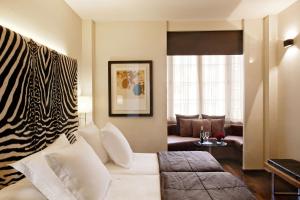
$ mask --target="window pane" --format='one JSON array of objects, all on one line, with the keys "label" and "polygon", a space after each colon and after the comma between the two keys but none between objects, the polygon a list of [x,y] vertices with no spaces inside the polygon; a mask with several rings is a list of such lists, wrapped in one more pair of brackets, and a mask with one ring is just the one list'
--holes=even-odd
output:
[{"label": "window pane", "polygon": [[203,101],[202,105],[203,113],[210,115],[225,115],[225,74],[226,60],[226,56],[203,56],[202,59],[202,101]]},{"label": "window pane", "polygon": [[[210,115],[226,115],[226,118],[231,121],[242,122],[243,120],[244,98],[244,80],[243,57],[242,55],[211,55],[207,56],[172,56],[168,58],[168,116],[170,120],[176,114],[193,114],[204,113]],[[199,67],[199,60],[202,60]],[[201,95],[199,95],[199,91],[201,91]]]},{"label": "window pane", "polygon": [[231,62],[230,69],[231,75],[230,86],[231,90],[230,107],[229,113],[231,122],[232,121],[237,121],[242,122],[243,120],[243,107],[244,97],[243,99],[244,93],[244,84],[243,57],[240,55],[232,55],[234,56],[230,56]]},{"label": "window pane", "polygon": [[197,56],[173,56],[172,60],[173,66],[173,110],[174,114],[185,114],[189,115],[194,114],[199,114],[198,104],[199,106],[198,81]]}]

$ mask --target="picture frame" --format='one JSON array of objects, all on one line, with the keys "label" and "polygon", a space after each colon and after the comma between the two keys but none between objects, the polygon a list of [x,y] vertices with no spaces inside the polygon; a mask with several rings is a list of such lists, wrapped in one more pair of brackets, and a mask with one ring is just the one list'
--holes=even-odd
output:
[{"label": "picture frame", "polygon": [[153,100],[152,77],[152,68],[153,64],[151,60],[131,60],[127,61],[108,61],[108,90],[109,112],[109,117],[149,117],[153,116]]}]

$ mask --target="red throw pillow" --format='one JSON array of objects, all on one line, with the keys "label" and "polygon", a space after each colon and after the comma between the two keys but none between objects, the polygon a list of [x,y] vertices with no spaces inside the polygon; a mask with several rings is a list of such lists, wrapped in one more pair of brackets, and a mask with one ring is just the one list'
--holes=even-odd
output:
[{"label": "red throw pillow", "polygon": [[224,131],[220,131],[220,132],[215,133],[213,137],[214,137],[218,140],[220,140],[225,137],[225,135]]}]

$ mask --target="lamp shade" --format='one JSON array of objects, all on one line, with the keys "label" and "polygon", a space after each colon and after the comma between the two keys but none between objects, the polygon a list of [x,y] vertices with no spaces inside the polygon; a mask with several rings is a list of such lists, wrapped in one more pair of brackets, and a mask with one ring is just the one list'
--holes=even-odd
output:
[{"label": "lamp shade", "polygon": [[78,112],[81,113],[87,113],[92,112],[92,97],[88,96],[79,96],[78,101]]}]

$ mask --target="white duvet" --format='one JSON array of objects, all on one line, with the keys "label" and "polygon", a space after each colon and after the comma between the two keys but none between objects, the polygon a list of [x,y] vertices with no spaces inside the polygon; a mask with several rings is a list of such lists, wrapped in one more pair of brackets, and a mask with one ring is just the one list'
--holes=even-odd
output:
[{"label": "white duvet", "polygon": [[[112,175],[112,181],[106,196],[105,200],[141,200],[139,199],[148,200],[160,200],[160,184],[159,175]],[[3,200],[47,200],[25,177],[24,179],[15,184],[9,186],[5,188],[0,191],[0,199]]]},{"label": "white duvet", "polygon": [[159,175],[112,175],[112,182],[106,198],[105,200],[160,200],[160,180]]},{"label": "white duvet", "polygon": [[[114,163],[107,163],[106,166],[110,172],[112,177],[112,181],[106,196],[105,200],[141,200],[139,199],[148,200],[160,200],[160,183],[158,161],[156,154],[148,154],[134,153],[134,161],[132,166],[130,169],[126,169],[113,164]],[[25,178],[20,181],[1,190],[0,191],[0,200],[47,200],[31,183],[28,179]]]},{"label": "white duvet", "polygon": [[128,169],[119,166],[110,161],[111,162],[106,163],[105,165],[108,170],[111,174],[133,174],[138,175],[136,174],[145,175],[159,175],[159,166],[158,161],[157,154],[153,153],[133,153],[133,159],[132,166]]}]

